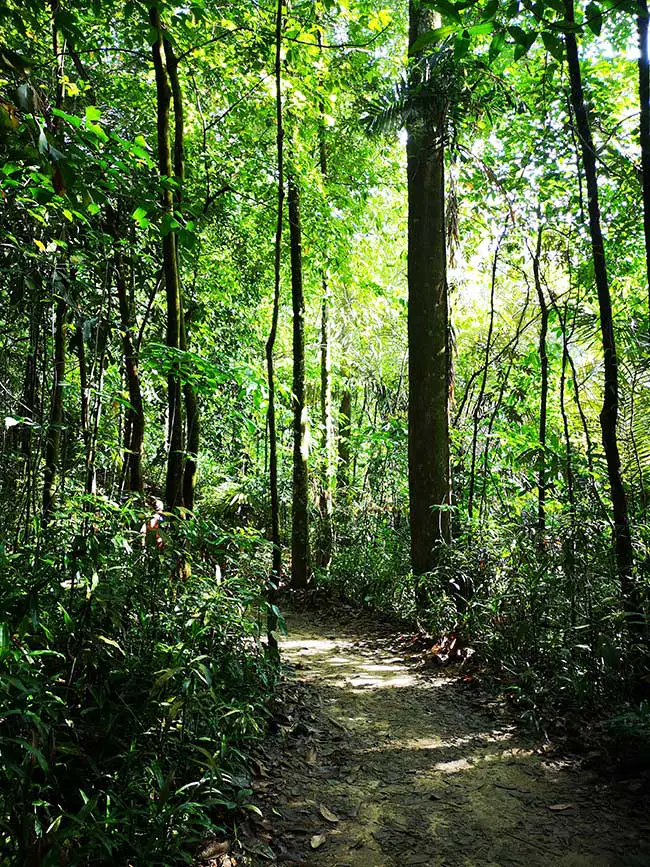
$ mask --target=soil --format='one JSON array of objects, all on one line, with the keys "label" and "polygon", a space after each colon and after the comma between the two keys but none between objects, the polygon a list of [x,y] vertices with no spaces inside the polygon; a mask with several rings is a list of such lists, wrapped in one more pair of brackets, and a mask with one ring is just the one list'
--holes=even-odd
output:
[{"label": "soil", "polygon": [[264,819],[256,819],[255,836],[243,841],[253,864],[305,864],[326,867],[381,867],[391,865],[429,865],[433,867],[496,867],[502,865],[589,867],[650,865],[650,803],[644,778],[611,781],[578,759],[559,756],[549,744],[518,726],[508,706],[477,689],[475,678],[423,669],[422,654],[408,654],[392,628],[344,610],[335,614],[292,612],[287,619],[289,633],[282,643],[282,655],[292,673],[286,685],[284,710],[277,719],[276,732],[261,756],[254,788]]}]

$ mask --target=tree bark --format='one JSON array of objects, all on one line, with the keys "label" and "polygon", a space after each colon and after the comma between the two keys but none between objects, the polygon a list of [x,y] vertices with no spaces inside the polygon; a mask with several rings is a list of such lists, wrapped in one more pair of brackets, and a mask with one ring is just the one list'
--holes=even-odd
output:
[{"label": "tree bark", "polygon": [[[325,270],[323,267],[322,278],[321,328],[321,393],[320,397],[322,441],[321,446],[321,488],[319,498],[320,526],[317,562],[322,569],[329,569],[333,552],[333,494],[332,489],[333,471],[332,448],[332,400],[331,375],[330,291]],[[319,160],[322,179],[325,187],[327,175],[327,151],[325,129],[325,107],[322,98],[319,103]],[[319,26],[318,33],[318,43],[322,45],[322,32]]]},{"label": "tree bark", "polygon": [[[170,512],[183,505],[183,426],[181,396],[181,384],[175,355],[181,347],[181,302],[175,232],[171,229],[163,235],[162,250],[167,312],[166,345],[170,351],[170,370],[168,374],[168,454],[165,491],[166,507]],[[157,141],[159,172],[163,184],[162,197],[163,216],[172,219],[174,212],[174,197],[169,182],[174,176],[170,140],[170,115],[171,91],[160,14],[157,6],[149,9],[149,20],[157,38],[152,47],[152,55],[155,72],[157,105]]]},{"label": "tree bark", "polygon": [[[589,224],[595,280],[597,289],[604,360],[604,392],[600,421],[603,446],[606,458],[614,523],[614,555],[625,608],[634,626],[639,619],[639,595],[633,579],[633,549],[628,518],[627,499],[622,480],[617,434],[618,405],[619,401],[618,368],[610,291],[609,287],[601,222],[597,176],[596,158],[584,95],[577,43],[574,32],[566,32],[565,37],[572,103],[579,137],[587,189]],[[571,23],[575,21],[573,0],[565,0],[566,20]]]},{"label": "tree bark", "polygon": [[[183,474],[183,502],[186,509],[192,511],[194,506],[198,453],[200,441],[200,421],[197,397],[193,384],[186,380],[182,385],[186,422],[185,432],[186,440],[186,453]],[[178,74],[178,61],[169,39],[164,39],[164,46],[172,95],[174,119],[174,174],[178,185],[175,191],[175,202],[179,208],[182,203],[185,172],[184,129],[184,113],[182,91]],[[187,352],[187,333],[185,319],[183,294],[179,278],[180,308],[180,349]],[[176,269],[180,270],[179,262]]]},{"label": "tree bark", "polygon": [[346,386],[343,392],[339,410],[338,433],[338,458],[337,481],[337,499],[342,495],[346,498],[350,481],[351,438],[352,394],[350,388]]},{"label": "tree bark", "polygon": [[63,387],[65,375],[66,359],[65,334],[65,319],[67,311],[67,303],[61,295],[57,300],[55,309],[54,330],[54,370],[51,411],[45,447],[42,525],[47,525],[53,511],[56,476],[60,453],[61,431],[63,419],[64,403],[64,394]]},{"label": "tree bark", "polygon": [[308,490],[308,427],[305,394],[304,322],[305,314],[302,271],[302,248],[299,188],[293,176],[288,176],[288,201],[290,236],[293,327],[293,476],[292,509],[292,552],[291,583],[292,589],[303,589],[307,587],[310,576]]},{"label": "tree bark", "polygon": [[138,359],[133,337],[134,320],[129,301],[126,281],[124,277],[121,252],[116,251],[115,260],[115,278],[119,312],[125,371],[130,404],[127,416],[127,424],[128,436],[125,440],[125,454],[124,459],[127,488],[130,492],[142,495],[144,490],[142,471],[142,456],[145,420],[138,365]]},{"label": "tree bark", "polygon": [[277,627],[277,617],[275,610],[278,586],[282,570],[282,551],[280,533],[280,509],[278,487],[278,465],[275,394],[274,351],[278,326],[281,283],[281,266],[284,202],[284,137],[282,95],[282,59],[281,55],[284,0],[278,0],[276,14],[275,51],[274,73],[275,81],[276,133],[276,150],[278,178],[276,224],[274,250],[274,288],[271,326],[265,349],[268,381],[268,401],[267,418],[269,441],[269,478],[271,509],[272,564],[268,592],[269,612],[267,618],[267,634],[269,653],[278,658],[278,647],[275,631]]},{"label": "tree bark", "polygon": [[542,237],[542,226],[540,220],[535,251],[533,255],[533,272],[535,287],[541,314],[538,349],[541,369],[539,429],[538,484],[538,516],[537,520],[538,542],[543,543],[546,528],[546,516],[545,509],[547,490],[546,465],[546,445],[549,375],[549,363],[547,349],[547,340],[549,313],[541,281],[540,264]]},{"label": "tree bark", "polygon": [[[448,323],[448,297],[446,265],[444,142],[445,126],[445,109],[430,82],[417,74],[418,67],[413,64],[410,83],[412,106],[407,122],[408,228],[408,319],[409,383],[408,438],[411,557],[413,572],[417,577],[434,570],[438,559],[439,543],[450,541],[449,370]],[[409,7],[409,44],[413,45],[418,36],[440,24],[438,15],[412,0]],[[420,586],[417,602],[422,609],[426,599],[424,588]]]},{"label": "tree bark", "polygon": [[639,78],[640,124],[639,130],[640,136],[642,179],[642,189],[644,216],[644,230],[646,261],[646,270],[649,311],[650,309],[650,58],[648,42],[648,35],[649,25],[647,0],[638,0],[639,10],[637,21],[639,44],[638,72]]}]

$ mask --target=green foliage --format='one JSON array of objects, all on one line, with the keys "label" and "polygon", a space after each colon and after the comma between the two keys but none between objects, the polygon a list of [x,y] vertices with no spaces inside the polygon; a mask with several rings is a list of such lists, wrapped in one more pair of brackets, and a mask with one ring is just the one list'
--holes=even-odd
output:
[{"label": "green foliage", "polygon": [[96,864],[129,861],[152,864],[190,863],[199,840],[231,823],[250,795],[245,755],[264,730],[272,672],[265,659],[259,635],[262,559],[253,570],[234,565],[259,556],[260,538],[224,532],[198,518],[161,527],[157,540],[146,539],[138,528],[147,516],[132,507],[119,508],[107,501],[72,501],[49,530],[52,555],[28,549],[4,555],[2,590],[8,616],[3,626],[0,677],[3,713],[0,766],[3,863],[26,863],[39,852],[40,863]]}]

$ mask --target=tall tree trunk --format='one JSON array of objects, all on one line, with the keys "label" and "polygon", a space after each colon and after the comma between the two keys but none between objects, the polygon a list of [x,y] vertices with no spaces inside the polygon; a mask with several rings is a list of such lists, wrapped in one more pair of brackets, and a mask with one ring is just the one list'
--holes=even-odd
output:
[{"label": "tall tree trunk", "polygon": [[650,58],[648,42],[649,21],[647,0],[638,0],[639,12],[637,20],[639,43],[639,57],[638,61],[640,116],[640,135],[642,178],[642,187],[644,214],[644,229],[646,260],[646,270],[649,310],[650,308]]},{"label": "tall tree trunk", "polygon": [[[186,509],[193,511],[194,505],[198,452],[200,440],[200,422],[197,397],[193,384],[187,380],[182,386],[186,420],[186,456],[183,474],[183,501]],[[178,62],[171,43],[165,38],[164,45],[167,62],[167,67],[172,93],[174,116],[174,172],[178,187],[175,193],[176,204],[181,207],[185,174],[184,132],[184,115],[182,91],[178,74]],[[179,284],[181,317],[180,328],[180,349],[186,352],[188,343],[184,311],[184,302],[182,290]]]},{"label": "tall tree trunk", "polygon": [[549,379],[549,363],[547,349],[547,340],[549,313],[541,281],[540,264],[542,237],[542,225],[540,220],[537,237],[536,247],[533,256],[533,272],[535,287],[541,314],[538,350],[541,370],[539,432],[538,481],[538,511],[537,526],[539,543],[543,543],[546,529],[546,513],[545,509],[547,489],[546,459],[547,419]]},{"label": "tall tree trunk", "polygon": [[322,469],[321,488],[319,499],[320,523],[318,565],[326,570],[330,567],[333,550],[333,525],[332,518],[333,508],[332,485],[333,472],[332,463],[332,412],[330,328],[329,316],[330,296],[325,274],[323,275],[323,294],[321,308],[321,389]]},{"label": "tall tree trunk", "polygon": [[[333,471],[332,448],[332,398],[331,375],[330,292],[325,269],[323,267],[322,278],[321,328],[321,428],[322,432],[321,455],[321,488],[319,496],[320,528],[317,561],[320,568],[329,569],[333,551],[333,498],[332,489]],[[325,128],[325,106],[322,97],[319,103],[319,162],[324,187],[327,179],[327,150]],[[318,27],[318,44],[322,45],[322,29]]]},{"label": "tall tree trunk", "polygon": [[133,336],[134,321],[123,269],[122,253],[116,250],[115,259],[115,278],[119,312],[125,371],[129,396],[129,408],[126,423],[128,435],[125,439],[125,477],[128,490],[139,495],[143,495],[142,456],[145,420],[138,365],[138,359]]},{"label": "tall tree trunk", "polygon": [[[439,544],[450,540],[449,364],[448,327],[448,296],[446,262],[444,144],[445,112],[440,96],[418,71],[421,67],[414,63],[411,68],[410,85],[414,105],[407,122],[408,228],[408,332],[409,366],[408,455],[412,570],[418,577],[436,568]],[[409,44],[413,45],[419,36],[440,24],[439,15],[411,0],[409,7]],[[426,601],[426,591],[421,582],[418,591],[418,604],[421,609]]]},{"label": "tall tree trunk", "polygon": [[51,410],[45,448],[42,521],[46,526],[53,511],[56,476],[60,453],[61,432],[64,408],[64,384],[66,360],[65,333],[65,319],[67,311],[67,303],[61,295],[56,301],[54,324],[54,356],[53,361],[54,369]]},{"label": "tall tree trunk", "polygon": [[291,586],[295,589],[303,589],[307,587],[310,575],[309,546],[308,481],[308,453],[309,447],[307,413],[305,394],[304,322],[305,314],[302,271],[302,250],[299,188],[293,176],[288,176],[288,202],[290,233],[293,330],[293,481],[292,504],[292,551]]},{"label": "tall tree trunk", "polygon": [[276,150],[278,179],[276,225],[274,249],[274,289],[271,327],[265,349],[268,381],[268,401],[267,418],[269,442],[269,478],[271,509],[272,566],[268,592],[269,613],[267,619],[268,651],[277,659],[278,647],[275,632],[277,625],[276,604],[277,590],[282,570],[282,553],[280,533],[280,509],[278,487],[278,465],[275,396],[274,350],[278,326],[281,283],[281,265],[284,201],[284,135],[282,97],[282,36],[284,0],[278,0],[276,12],[275,55],[274,74],[275,80],[276,136]]},{"label": "tall tree trunk", "polygon": [[[622,480],[617,434],[618,404],[619,400],[618,369],[612,311],[601,222],[597,177],[596,158],[584,96],[576,35],[568,31],[565,36],[572,102],[580,143],[587,188],[589,224],[595,280],[597,289],[604,360],[604,385],[603,404],[600,416],[602,439],[607,465],[614,526],[614,554],[625,608],[635,624],[639,616],[639,595],[633,579],[633,549],[628,518],[627,499]],[[566,19],[570,23],[574,22],[574,0],[565,0]]]},{"label": "tall tree trunk", "polygon": [[[166,345],[171,351],[171,367],[168,377],[168,454],[165,491],[166,507],[171,511],[183,505],[183,427],[180,377],[176,367],[175,350],[181,349],[181,301],[175,231],[171,230],[163,236],[163,269],[166,294],[167,314]],[[167,182],[174,177],[170,140],[170,106],[172,93],[169,79],[162,27],[158,7],[150,7],[149,20],[156,37],[152,47],[152,55],[155,72],[157,103],[157,141],[159,172],[163,181],[162,200],[163,216],[168,219],[173,218],[174,208],[173,193]]]},{"label": "tall tree trunk", "polygon": [[[481,382],[473,413],[473,427],[468,494],[468,516],[471,523],[474,515],[474,494],[476,483],[476,463],[479,427],[482,417],[482,410],[488,375],[490,354],[492,347],[492,339],[494,331],[496,282],[499,252],[507,230],[507,222],[497,241],[492,264],[490,299],[490,315],[486,341],[484,361],[481,373]],[[483,489],[485,492],[486,479],[483,479]]]}]

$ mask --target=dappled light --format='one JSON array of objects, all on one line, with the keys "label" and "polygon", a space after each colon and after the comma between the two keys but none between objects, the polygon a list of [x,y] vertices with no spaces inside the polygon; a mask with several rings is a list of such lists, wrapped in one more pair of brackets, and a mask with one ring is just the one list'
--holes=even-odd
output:
[{"label": "dappled light", "polygon": [[650,854],[650,0],[0,0],[0,867],[301,867],[649,867]]}]

